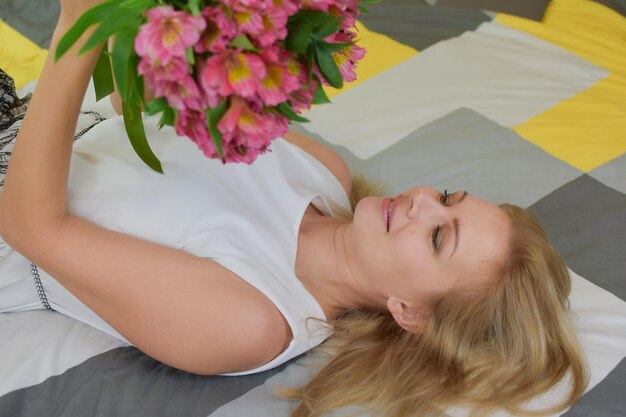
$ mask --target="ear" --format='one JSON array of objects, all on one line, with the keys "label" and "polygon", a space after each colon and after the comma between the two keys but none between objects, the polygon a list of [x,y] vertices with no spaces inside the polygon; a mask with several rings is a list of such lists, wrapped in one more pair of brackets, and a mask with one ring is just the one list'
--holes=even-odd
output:
[{"label": "ear", "polygon": [[387,301],[387,307],[397,323],[406,330],[412,333],[418,334],[422,333],[426,325],[430,312],[428,307],[424,305],[416,303],[409,303],[394,297],[390,297]]}]

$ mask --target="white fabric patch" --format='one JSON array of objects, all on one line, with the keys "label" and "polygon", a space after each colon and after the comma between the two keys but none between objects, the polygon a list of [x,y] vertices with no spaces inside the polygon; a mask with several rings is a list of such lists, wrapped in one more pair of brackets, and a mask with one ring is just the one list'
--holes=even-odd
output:
[{"label": "white fabric patch", "polygon": [[10,375],[10,378],[0,378],[0,396],[12,391],[40,383],[52,376],[60,374],[94,356],[112,349],[128,345],[93,328],[55,312],[37,310],[24,312],[0,314],[0,362],[0,375]]}]

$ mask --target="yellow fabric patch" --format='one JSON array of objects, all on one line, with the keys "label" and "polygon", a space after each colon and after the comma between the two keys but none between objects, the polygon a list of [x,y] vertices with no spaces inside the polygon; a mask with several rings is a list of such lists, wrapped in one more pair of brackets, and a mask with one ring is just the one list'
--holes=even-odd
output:
[{"label": "yellow fabric patch", "polygon": [[14,79],[17,90],[29,82],[38,78],[44,65],[47,55],[47,50],[41,48],[16,31],[3,21],[0,20],[0,47],[0,67],[10,76]]},{"label": "yellow fabric patch", "polygon": [[500,13],[496,17],[496,21],[512,28],[520,30],[555,44],[591,62],[612,72],[620,72],[626,76],[626,18],[609,8],[590,0],[553,0],[547,10],[542,23]]},{"label": "yellow fabric patch", "polygon": [[358,36],[357,39],[357,44],[362,47],[366,48],[366,53],[363,59],[358,62],[356,70],[357,79],[350,83],[344,83],[343,88],[339,90],[332,87],[325,87],[324,90],[330,99],[345,91],[386,70],[417,54],[417,50],[400,43],[388,37],[369,30],[362,24],[358,20],[356,24]]},{"label": "yellow fabric patch", "polygon": [[591,87],[562,102],[545,112],[513,128],[519,135],[586,173],[626,152],[626,41],[626,18],[611,9],[589,0],[553,0],[546,13],[543,24],[503,14],[497,15],[496,20],[502,24],[520,30],[557,45],[609,71],[609,75]]},{"label": "yellow fabric patch", "polygon": [[525,123],[513,128],[519,135],[553,155],[565,161],[584,172],[588,172],[626,152],[626,77],[613,74],[598,82],[591,88],[577,94],[574,98],[563,101],[547,111]]}]

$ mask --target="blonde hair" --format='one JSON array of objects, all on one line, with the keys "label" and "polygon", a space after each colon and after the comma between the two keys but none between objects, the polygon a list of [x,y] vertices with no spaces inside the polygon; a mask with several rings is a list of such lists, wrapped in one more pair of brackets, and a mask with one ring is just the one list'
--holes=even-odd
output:
[{"label": "blonde hair", "polygon": [[[384,416],[442,416],[447,406],[469,406],[474,416],[485,415],[500,408],[523,415],[541,415],[555,412],[571,405],[582,395],[587,384],[587,373],[582,352],[571,324],[567,298],[572,286],[565,263],[550,243],[535,217],[526,210],[512,205],[501,205],[511,220],[513,230],[509,257],[500,269],[501,278],[480,294],[453,293],[447,295],[435,304],[424,331],[418,335],[403,330],[386,311],[348,311],[333,322],[336,333],[319,348],[330,358],[318,374],[303,387],[295,390],[281,390],[281,395],[301,401],[291,417],[317,417],[331,410],[352,405],[364,406],[367,411]],[[561,403],[544,410],[525,410],[523,403],[553,387],[569,372],[571,389]],[[358,179],[356,193],[367,194],[368,188],[365,181]]]}]

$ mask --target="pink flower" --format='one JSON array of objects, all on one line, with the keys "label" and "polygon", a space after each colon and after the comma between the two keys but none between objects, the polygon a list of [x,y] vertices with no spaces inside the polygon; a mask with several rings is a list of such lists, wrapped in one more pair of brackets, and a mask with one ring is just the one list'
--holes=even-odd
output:
[{"label": "pink flower", "polygon": [[240,6],[233,8],[233,17],[237,24],[238,28],[241,33],[246,33],[254,36],[262,31],[264,27],[262,15],[260,11],[250,8]]},{"label": "pink flower", "polygon": [[266,63],[266,75],[260,82],[257,91],[264,103],[269,106],[274,106],[287,100],[287,95],[300,87],[300,82],[298,76],[289,72],[285,66],[277,63]]},{"label": "pink flower", "polygon": [[179,110],[193,109],[194,110],[202,110],[207,106],[203,98],[201,92],[193,78],[189,74],[184,77],[173,81],[162,80],[156,80],[155,87],[155,95],[165,97],[169,105]]},{"label": "pink flower", "polygon": [[200,82],[202,87],[208,96],[213,96],[218,95],[225,97],[232,94],[236,94],[243,97],[252,97],[256,92],[259,81],[266,77],[266,67],[261,58],[255,54],[243,52],[240,49],[236,49],[214,55],[209,58],[204,65],[200,75]]},{"label": "pink flower", "polygon": [[262,22],[263,26],[261,31],[258,32],[255,38],[262,48],[268,47],[274,43],[278,39],[282,40],[287,36],[287,29],[286,27],[288,15],[283,10],[275,8],[269,8],[262,16]]},{"label": "pink flower", "polygon": [[231,8],[235,8],[243,6],[249,8],[254,8],[258,10],[265,10],[268,6],[271,0],[221,0],[221,3]]},{"label": "pink flower", "polygon": [[313,97],[318,84],[317,80],[314,79],[309,81],[307,78],[306,82],[302,83],[300,88],[290,94],[288,102],[296,113],[300,113],[304,110],[310,108]]},{"label": "pink flower", "polygon": [[299,7],[297,3],[291,0],[270,0],[273,7],[277,9],[283,10],[287,15],[288,16],[290,16],[296,13],[299,9]]},{"label": "pink flower", "polygon": [[301,0],[301,4],[303,8],[327,12],[329,9],[329,7],[335,4],[336,0]]},{"label": "pink flower", "polygon": [[[349,82],[354,81],[356,78],[355,67],[356,69],[356,62],[362,59],[365,54],[365,48],[352,44],[338,51],[332,53],[332,57],[340,72],[344,81]],[[325,40],[334,43],[352,42],[356,36],[353,32],[342,30],[325,39]],[[324,80],[322,81],[326,84]]]},{"label": "pink flower", "polygon": [[243,98],[236,96],[231,96],[230,106],[218,124],[218,129],[225,135],[232,137],[234,133],[242,132],[256,137],[266,136],[265,134],[272,131],[271,121],[263,117],[252,109],[248,103]]},{"label": "pink flower", "polygon": [[138,73],[144,76],[149,86],[154,89],[157,81],[175,81],[183,78],[189,74],[189,67],[187,62],[184,58],[174,57],[169,62],[164,64],[157,61],[153,61],[147,58],[142,58],[138,66]]},{"label": "pink flower", "polygon": [[141,27],[134,44],[137,54],[142,57],[146,57],[152,61],[158,61],[165,64],[173,57],[184,57],[186,48],[194,45],[198,42],[201,31],[205,29],[206,24],[203,18],[189,15],[181,11],[176,11],[170,6],[160,6],[147,11],[148,22]]},{"label": "pink flower", "polygon": [[365,48],[355,45],[350,45],[337,52],[332,52],[333,58],[338,67],[344,81],[349,82],[354,81],[356,78],[355,68],[356,70],[356,62],[363,58],[365,54]]},{"label": "pink flower", "polygon": [[217,150],[214,145],[208,130],[205,111],[183,110],[179,112],[179,113],[175,128],[176,132],[179,136],[188,136],[208,158],[217,158],[218,156]]},{"label": "pink flower", "polygon": [[240,97],[232,96],[229,107],[217,126],[223,136],[225,162],[241,162],[252,163],[258,155],[266,151],[271,140],[285,133],[287,126],[286,118],[279,117],[275,114],[261,111],[263,105],[256,101],[248,102]]},{"label": "pink flower", "polygon": [[237,34],[237,27],[234,21],[231,20],[222,6],[215,7],[207,7],[203,10],[202,15],[206,20],[206,28],[202,34],[200,42],[195,47],[195,52],[204,52],[208,51],[216,53],[223,52],[226,50],[230,42]]},{"label": "pink flower", "polygon": [[253,147],[248,144],[245,138],[240,138],[232,142],[224,150],[224,162],[245,163],[250,164],[254,162],[258,156],[266,152],[268,148],[268,145],[260,147]]}]

